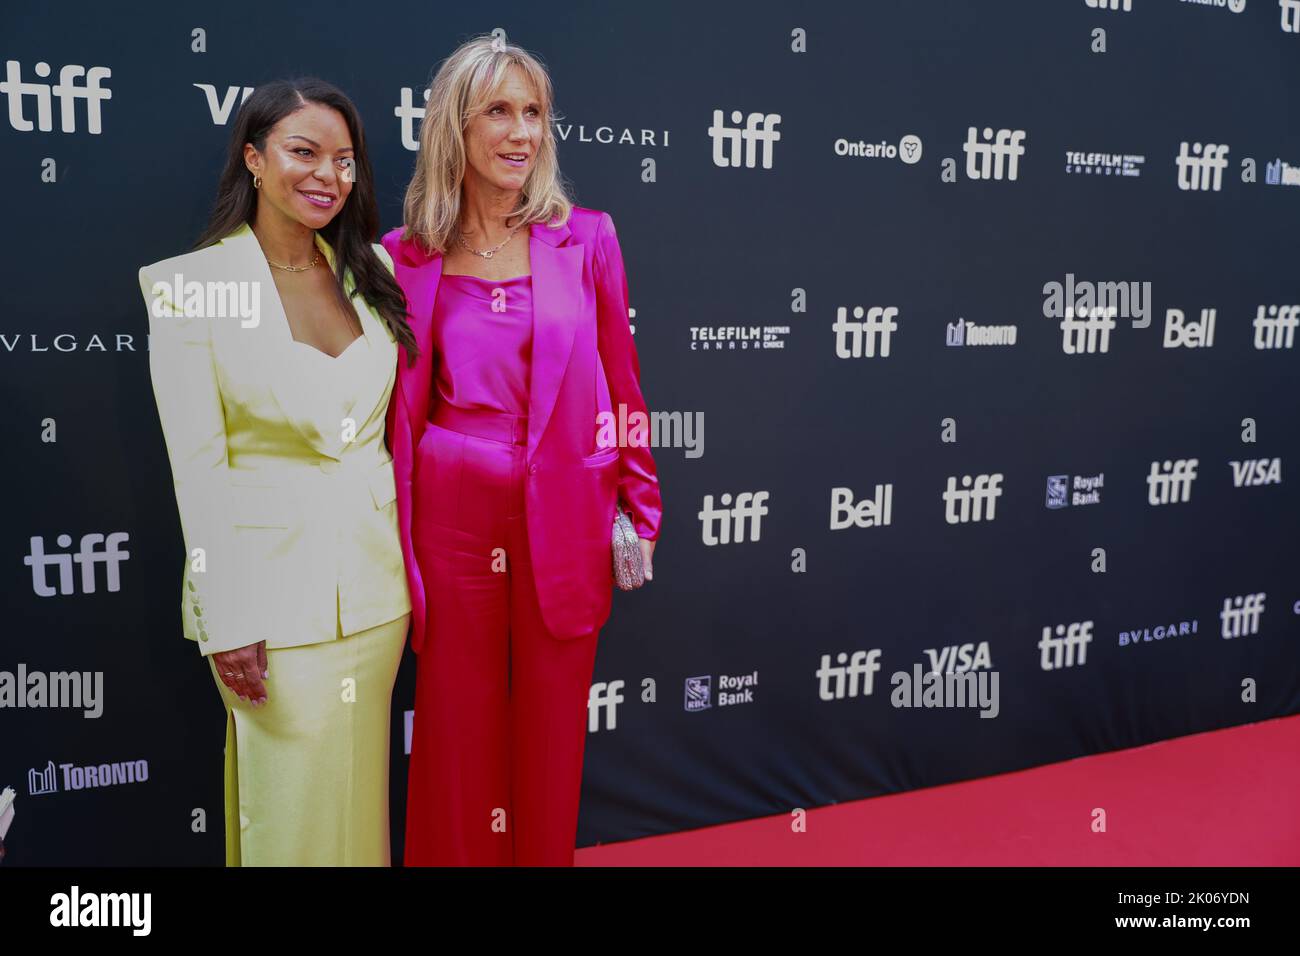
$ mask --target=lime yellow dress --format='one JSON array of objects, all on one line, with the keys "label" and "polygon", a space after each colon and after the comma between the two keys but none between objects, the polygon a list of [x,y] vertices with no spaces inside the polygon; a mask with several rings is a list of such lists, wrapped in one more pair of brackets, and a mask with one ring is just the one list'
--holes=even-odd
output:
[{"label": "lime yellow dress", "polygon": [[[405,642],[409,615],[396,620],[355,634],[329,642],[268,650],[267,703],[255,708],[239,699],[220,678],[213,658],[207,658],[227,711],[224,786],[227,866],[293,865],[312,866],[390,866],[389,759],[391,693]],[[364,360],[370,345],[362,335],[335,359],[307,344],[296,343],[284,374],[294,376],[296,387],[315,393],[303,406],[318,410],[322,427],[338,427],[360,391],[370,363]],[[371,440],[382,443],[382,433],[376,432]],[[368,454],[364,446],[351,453]]]},{"label": "lime yellow dress", "polygon": [[[150,372],[172,471],[186,554],[181,590],[182,631],[208,661],[226,710],[225,785],[226,860],[228,865],[390,865],[388,775],[391,695],[412,611],[399,538],[392,457],[385,444],[385,415],[396,377],[398,346],[378,312],[356,293],[352,275],[343,278],[364,332],[337,358],[295,341],[262,248],[246,224],[216,244],[141,268],[140,285],[150,312]],[[264,642],[268,659],[267,704],[255,707],[227,689],[214,655]],[[337,269],[333,249],[319,234],[315,239],[329,269]],[[382,245],[373,251],[391,271],[393,263]]]}]

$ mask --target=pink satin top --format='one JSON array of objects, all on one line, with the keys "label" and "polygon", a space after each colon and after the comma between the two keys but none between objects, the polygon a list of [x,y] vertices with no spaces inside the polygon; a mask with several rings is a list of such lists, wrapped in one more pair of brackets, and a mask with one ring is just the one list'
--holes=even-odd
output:
[{"label": "pink satin top", "polygon": [[439,401],[463,408],[491,409],[525,417],[528,413],[533,315],[531,274],[503,280],[491,280],[465,275],[443,275],[439,281],[432,314],[432,336],[438,358],[434,381]]}]

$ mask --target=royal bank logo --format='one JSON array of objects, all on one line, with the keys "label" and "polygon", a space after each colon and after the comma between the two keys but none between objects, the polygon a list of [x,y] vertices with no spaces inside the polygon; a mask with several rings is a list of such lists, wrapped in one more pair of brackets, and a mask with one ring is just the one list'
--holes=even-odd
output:
[{"label": "royal bank logo", "polygon": [[895,320],[900,310],[896,307],[867,307],[857,306],[852,309],[853,320],[848,319],[849,311],[847,307],[839,307],[836,311],[836,320],[832,326],[835,336],[835,353],[839,359],[886,357],[890,356],[891,336],[899,327]]},{"label": "royal bank logo", "polygon": [[1018,159],[1026,153],[1024,142],[1027,133],[1022,130],[984,128],[980,137],[977,127],[971,126],[962,149],[967,154],[966,171],[968,178],[978,180],[1004,180],[1013,181],[1018,179]]},{"label": "royal bank logo", "polygon": [[1262,458],[1250,460],[1229,461],[1234,488],[1253,487],[1269,484],[1280,484],[1282,479],[1280,458]]},{"label": "royal bank logo", "polygon": [[1040,640],[1037,645],[1040,650],[1040,667],[1043,671],[1086,665],[1086,649],[1092,638],[1093,621],[1085,621],[1066,625],[1044,626]]},{"label": "royal bank logo", "polygon": [[723,110],[714,108],[712,125],[706,130],[712,142],[712,159],[715,166],[726,168],[755,168],[758,164],[764,169],[772,169],[774,145],[782,137],[775,127],[781,122],[781,115],[752,112],[747,115],[736,109],[730,113],[731,126],[726,124]]},{"label": "royal bank logo", "polygon": [[1162,344],[1162,348],[1208,348],[1213,346],[1215,332],[1216,308],[1201,308],[1199,321],[1186,319],[1183,311],[1173,308],[1167,309]]},{"label": "royal bank logo", "polygon": [[1221,622],[1221,638],[1228,639],[1256,635],[1259,631],[1265,607],[1265,593],[1260,593],[1225,598],[1220,614]]},{"label": "royal bank logo", "polygon": [[1067,150],[1065,156],[1065,170],[1066,174],[1124,177],[1134,178],[1140,177],[1145,160],[1143,155],[1090,152]]},{"label": "royal bank logo", "polygon": [[1002,494],[1001,482],[1004,476],[1000,473],[962,476],[959,488],[957,476],[948,476],[946,489],[942,494],[945,521],[950,524],[995,520],[996,501]]},{"label": "royal bank logo", "polygon": [[769,497],[769,491],[739,492],[734,496],[730,493],[724,493],[719,498],[719,506],[715,506],[713,494],[705,495],[702,508],[697,514],[702,526],[702,541],[707,547],[760,540],[761,518],[769,512],[766,503]]},{"label": "royal bank logo", "polygon": [[1072,505],[1081,506],[1100,503],[1105,473],[1091,476],[1054,475],[1047,478],[1046,495],[1046,508],[1053,510],[1061,509]]},{"label": "royal bank logo", "polygon": [[900,160],[905,164],[914,165],[921,159],[923,148],[922,140],[914,134],[907,134],[901,138],[897,144],[885,141],[875,142],[853,141],[841,138],[834,141],[834,155],[858,158]]},{"label": "royal bank logo", "polygon": [[1150,471],[1146,479],[1149,487],[1148,496],[1148,503],[1153,506],[1184,503],[1189,502],[1193,483],[1197,476],[1198,459],[1153,461],[1150,466]]},{"label": "royal bank logo", "polygon": [[[1277,185],[1300,186],[1300,168],[1286,163],[1280,159],[1276,159],[1266,164],[1266,173],[1265,182],[1269,185]],[[1300,4],[1300,0],[1294,1]]]},{"label": "royal bank logo", "polygon": [[1300,306],[1292,305],[1260,305],[1252,322],[1255,332],[1253,342],[1255,350],[1291,349],[1294,343],[1295,331],[1300,322]]},{"label": "royal bank logo", "polygon": [[754,351],[776,349],[784,349],[786,337],[790,334],[790,326],[689,326],[691,351]]},{"label": "royal bank logo", "polygon": [[[61,133],[77,133],[78,100],[85,103],[86,132],[94,136],[102,133],[101,103],[112,98],[111,90],[101,84],[112,75],[110,68],[99,66],[64,65],[60,70],[58,82],[54,84],[23,80],[21,62],[7,59],[5,79],[0,82],[0,93],[7,97],[9,121],[12,129],[19,132],[53,131],[53,100],[58,99]],[[43,80],[51,77],[52,67],[42,60],[34,64],[34,75]],[[26,108],[28,96],[35,102],[35,123],[29,116]]]},{"label": "royal bank logo", "polygon": [[1179,189],[1185,191],[1220,191],[1223,171],[1227,168],[1229,148],[1227,145],[1195,142],[1190,144],[1182,140],[1179,152],[1175,159],[1177,170],[1177,184]]},{"label": "royal bank logo", "polygon": [[956,323],[946,323],[945,344],[950,347],[1010,346],[1016,345],[1017,331],[1016,325],[979,325],[967,322],[960,316]]},{"label": "royal bank logo", "polygon": [[872,695],[875,675],[881,670],[880,657],[882,652],[878,648],[869,651],[857,650],[850,655],[845,652],[836,653],[834,665],[829,654],[821,654],[819,666],[815,672],[818,696],[821,701],[840,700]]},{"label": "royal bank logo", "polygon": [[711,682],[711,675],[685,678],[684,686],[684,709],[688,712],[695,712],[709,709],[712,705]]}]

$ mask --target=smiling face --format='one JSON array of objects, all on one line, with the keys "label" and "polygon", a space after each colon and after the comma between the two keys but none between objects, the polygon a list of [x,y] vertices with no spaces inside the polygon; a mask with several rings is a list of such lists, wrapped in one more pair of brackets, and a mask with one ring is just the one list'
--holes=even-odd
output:
[{"label": "smiling face", "polygon": [[354,153],[352,138],[344,117],[334,109],[315,103],[309,103],[279,121],[267,136],[264,150],[260,152],[250,143],[244,147],[245,162],[250,172],[261,177],[256,216],[260,218],[266,215],[280,216],[319,231],[338,214],[352,189]]},{"label": "smiling face", "polygon": [[492,191],[517,192],[523,187],[535,163],[537,151],[542,143],[545,119],[543,105],[537,92],[528,82],[525,74],[516,66],[507,71],[501,87],[482,109],[469,120],[465,133],[467,164],[465,176],[467,187]]}]

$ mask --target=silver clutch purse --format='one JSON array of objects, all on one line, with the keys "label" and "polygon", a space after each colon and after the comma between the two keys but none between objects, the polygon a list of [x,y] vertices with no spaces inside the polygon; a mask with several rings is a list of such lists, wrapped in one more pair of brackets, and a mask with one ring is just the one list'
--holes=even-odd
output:
[{"label": "silver clutch purse", "polygon": [[638,535],[628,514],[617,507],[612,531],[613,578],[618,588],[626,591],[641,587],[645,581],[644,569]]}]

